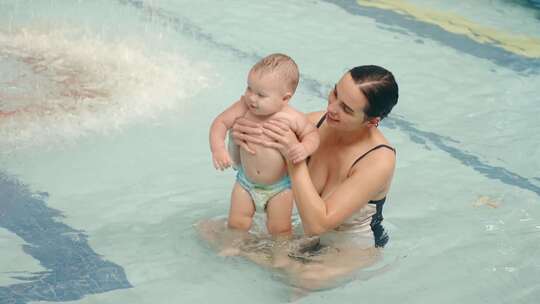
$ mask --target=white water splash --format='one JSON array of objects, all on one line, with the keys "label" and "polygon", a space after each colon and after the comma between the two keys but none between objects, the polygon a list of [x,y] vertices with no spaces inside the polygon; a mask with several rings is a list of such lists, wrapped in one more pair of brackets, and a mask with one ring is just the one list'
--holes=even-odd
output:
[{"label": "white water splash", "polygon": [[0,77],[0,152],[9,153],[21,148],[40,146],[51,146],[62,142],[71,141],[91,132],[105,133],[121,129],[132,122],[155,118],[162,111],[175,109],[185,103],[187,99],[211,83],[209,68],[201,63],[193,63],[178,54],[158,52],[143,44],[123,41],[109,42],[76,30],[56,29],[31,29],[25,28],[8,33],[0,31],[0,65],[4,75]]}]

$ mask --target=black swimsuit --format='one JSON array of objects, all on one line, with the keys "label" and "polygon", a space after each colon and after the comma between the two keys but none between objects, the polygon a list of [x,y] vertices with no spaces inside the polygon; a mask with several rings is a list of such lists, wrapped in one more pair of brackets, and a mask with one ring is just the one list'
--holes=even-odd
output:
[{"label": "black swimsuit", "polygon": [[[379,200],[372,200],[367,203],[371,204],[376,205],[376,213],[372,217],[370,225],[374,235],[375,245],[377,247],[384,247],[387,242],[388,242],[389,238],[384,229],[382,225],[383,218],[382,213],[383,206],[387,197],[385,197]],[[374,147],[356,159],[352,164],[351,168],[359,161],[372,151],[382,148],[387,148],[391,150],[395,153],[395,149],[385,144],[381,144]],[[325,113],[316,125],[318,129],[322,125],[325,120],[327,114]]]}]

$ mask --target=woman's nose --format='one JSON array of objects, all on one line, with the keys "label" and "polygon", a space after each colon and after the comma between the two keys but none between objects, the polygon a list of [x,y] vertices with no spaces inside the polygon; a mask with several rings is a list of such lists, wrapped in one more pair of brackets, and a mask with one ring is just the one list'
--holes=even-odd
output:
[{"label": "woman's nose", "polygon": [[337,108],[335,104],[336,103],[329,103],[327,107],[327,112],[328,112],[334,115],[337,114]]}]

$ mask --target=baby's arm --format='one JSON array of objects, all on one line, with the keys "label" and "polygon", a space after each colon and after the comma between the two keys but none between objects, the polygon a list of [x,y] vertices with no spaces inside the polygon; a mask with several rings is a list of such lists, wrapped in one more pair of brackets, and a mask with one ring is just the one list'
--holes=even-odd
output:
[{"label": "baby's arm", "polygon": [[289,159],[294,163],[298,163],[304,160],[309,156],[315,152],[319,145],[320,140],[318,132],[316,126],[309,121],[306,115],[300,112],[297,112],[294,121],[290,124],[292,129],[300,140],[299,144],[291,148],[289,152]]},{"label": "baby's arm", "polygon": [[241,117],[246,113],[247,109],[245,103],[240,100],[232,105],[216,117],[213,122],[210,129],[210,146],[212,153],[214,167],[217,169],[223,170],[229,167],[232,161],[225,146],[225,139],[227,132],[227,130],[231,128],[237,118]]}]

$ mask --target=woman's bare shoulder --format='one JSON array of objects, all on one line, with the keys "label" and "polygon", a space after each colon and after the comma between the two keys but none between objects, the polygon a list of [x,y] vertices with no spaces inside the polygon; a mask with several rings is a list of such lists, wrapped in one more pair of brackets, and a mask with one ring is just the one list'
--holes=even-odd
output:
[{"label": "woman's bare shoulder", "polygon": [[359,157],[353,164],[350,170],[349,176],[362,176],[366,174],[370,176],[380,175],[383,181],[382,185],[388,184],[395,170],[396,158],[395,150],[390,146],[385,144],[381,144]]}]

